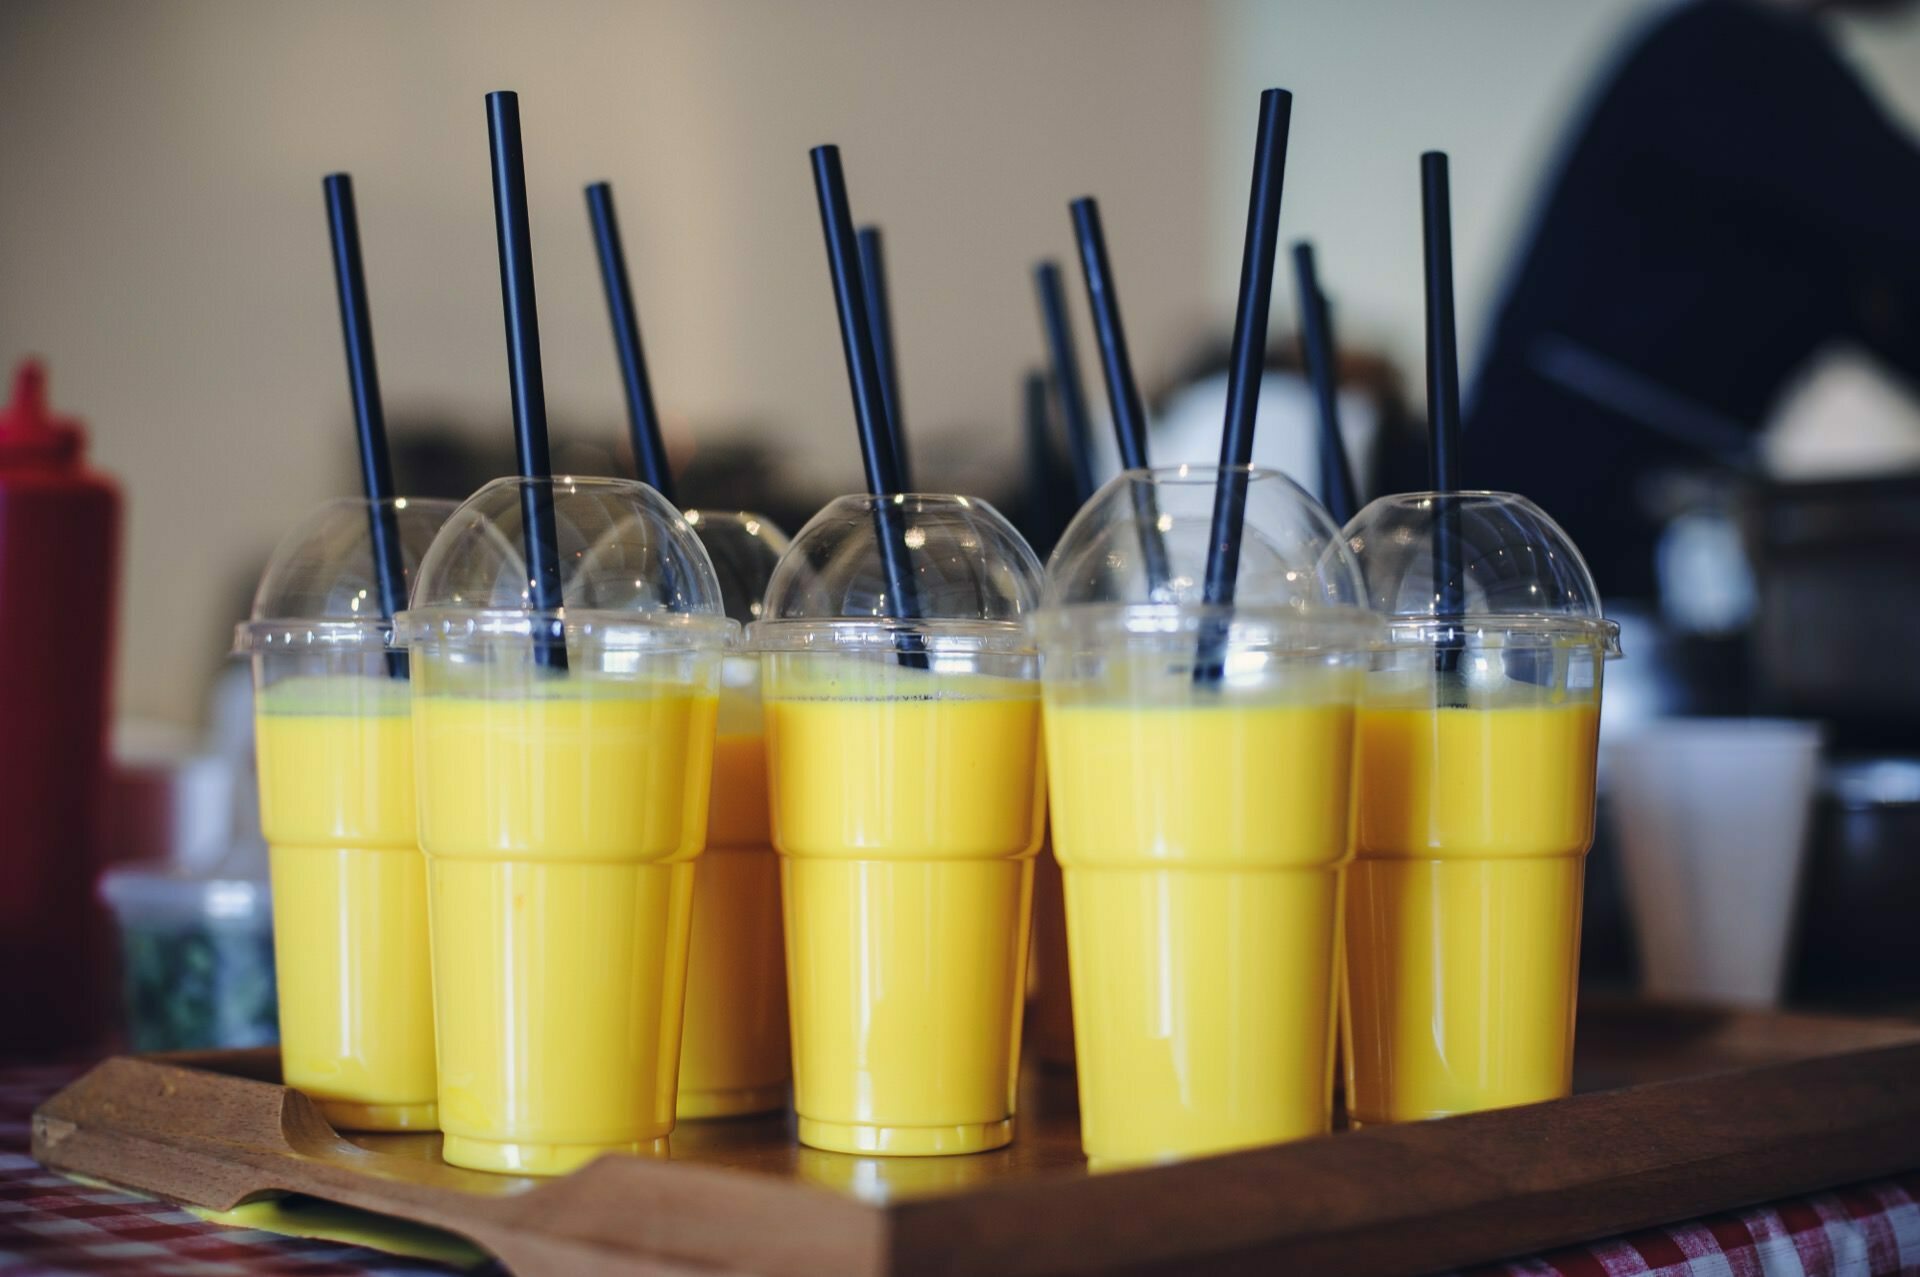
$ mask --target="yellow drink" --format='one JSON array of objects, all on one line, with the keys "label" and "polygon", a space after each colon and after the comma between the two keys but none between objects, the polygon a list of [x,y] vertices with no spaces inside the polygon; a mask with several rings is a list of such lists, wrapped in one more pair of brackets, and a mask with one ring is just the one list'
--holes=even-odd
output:
[{"label": "yellow drink", "polygon": [[715,710],[713,694],[572,675],[508,700],[436,693],[434,664],[415,656],[415,711],[421,841],[430,863],[436,1007],[440,1042],[440,1109],[446,1161],[479,1170],[562,1174],[604,1153],[655,1151],[672,1128],[695,858],[705,841]]},{"label": "yellow drink", "polygon": [[1336,954],[1343,866],[1349,855],[1353,710],[1349,702],[1298,703],[1251,697],[1161,707],[1079,701],[1050,693],[1046,730],[1052,789],[1053,845],[1064,871],[1083,1144],[1091,1161],[1118,1164],[1200,1155],[1325,1133],[1330,1127]]},{"label": "yellow drink", "polygon": [[1570,1091],[1584,855],[1592,838],[1598,703],[1587,702],[1477,708],[1365,708],[1360,712],[1358,851],[1348,901],[1348,1106],[1358,1123],[1400,1122],[1553,1099]]},{"label": "yellow drink", "polygon": [[733,1116],[776,1109],[784,1103],[791,1072],[778,860],[771,845],[764,739],[759,731],[730,731],[724,707],[722,729],[716,740],[707,850],[697,863],[677,1111],[681,1118]]},{"label": "yellow drink", "polygon": [[262,824],[270,849],[283,1076],[287,1084],[312,1096],[334,1126],[354,1130],[430,1130],[436,1125],[436,1080],[425,866],[416,841],[409,692],[406,682],[373,677],[283,679],[262,695],[256,726]]},{"label": "yellow drink", "polygon": [[[821,686],[770,676],[766,708],[774,839],[783,867],[798,1136],[807,1145],[841,1152],[899,1154],[967,1153],[998,1147],[1011,1140],[1034,853],[1040,841],[1046,789],[1038,749],[1040,710],[1035,684],[1010,679],[941,675],[852,660],[828,663],[850,676]],[[769,657],[776,666],[806,658]]]}]

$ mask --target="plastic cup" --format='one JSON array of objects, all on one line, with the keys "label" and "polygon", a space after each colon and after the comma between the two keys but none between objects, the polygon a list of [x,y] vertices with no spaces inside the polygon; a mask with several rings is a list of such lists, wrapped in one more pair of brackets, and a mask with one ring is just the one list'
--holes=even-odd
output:
[{"label": "plastic cup", "polygon": [[[357,1130],[430,1130],[436,1126],[436,1077],[425,870],[416,835],[409,682],[396,675],[394,625],[381,617],[367,500],[344,499],[328,502],[282,540],[260,581],[250,619],[236,631],[235,650],[251,657],[255,690],[255,741],[262,829],[269,847],[284,1082],[312,1096],[335,1127]],[[408,577],[453,506],[451,502],[398,499],[388,502]]]},{"label": "plastic cup", "polygon": [[[1331,1128],[1336,976],[1343,869],[1349,859],[1354,700],[1376,624],[1361,607],[1356,570],[1329,515],[1291,481],[1273,470],[1247,470],[1248,507],[1234,604],[1208,606],[1200,597],[1217,473],[1211,466],[1127,472],[1105,485],[1069,527],[1048,566],[1046,606],[1035,625],[1042,644],[1054,850],[1064,870],[1083,1147],[1094,1165],[1121,1165],[1203,1155],[1325,1133]],[[1147,527],[1156,528],[1168,568],[1164,580],[1148,580],[1142,552]],[[1222,668],[1219,678],[1195,672],[1202,663]]]},{"label": "plastic cup", "polygon": [[1819,767],[1821,731],[1814,723],[1730,718],[1657,721],[1609,743],[1605,751],[1609,798],[1620,838],[1621,864],[1638,941],[1644,989],[1660,999],[1770,1007],[1780,1001]]},{"label": "plastic cup", "polygon": [[[1347,1105],[1356,1124],[1401,1122],[1549,1100],[1570,1093],[1584,861],[1592,839],[1596,743],[1604,659],[1618,654],[1617,627],[1602,618],[1599,598],[1580,553],[1544,511],[1512,494],[1468,492],[1381,497],[1357,514],[1345,532],[1362,568],[1372,607],[1386,619],[1388,635],[1367,676],[1358,721],[1358,841],[1347,902]],[[1435,568],[1451,560],[1458,575]]]},{"label": "plastic cup", "polygon": [[[677,1108],[679,1118],[730,1117],[778,1109],[786,1103],[791,1073],[779,866],[771,839],[759,663],[750,653],[727,656],[722,674],[706,852],[697,861]],[[756,514],[694,510],[685,516],[714,561],[729,617],[745,625],[758,617],[769,578],[789,539],[768,519]]]},{"label": "plastic cup", "polygon": [[[1031,550],[1000,514],[984,502],[957,496],[840,497],[809,522],[780,561],[749,642],[762,658],[774,842],[781,855],[799,1140],[818,1149],[861,1154],[949,1154],[997,1148],[1012,1139],[1033,860],[1040,842],[1045,800],[1036,655],[1023,625],[1038,599],[1041,569]],[[893,598],[877,529],[887,527],[916,593],[911,601]]]},{"label": "plastic cup", "polygon": [[[565,1173],[607,1152],[660,1152],[673,1125],[695,858],[705,843],[721,656],[738,627],[725,618],[711,561],[683,518],[650,487],[623,479],[496,479],[452,514],[422,562],[412,606],[399,622],[410,643],[420,839],[428,860],[444,1159],[472,1169],[540,1175]],[[530,609],[521,511],[549,506],[562,570],[560,611]]]}]

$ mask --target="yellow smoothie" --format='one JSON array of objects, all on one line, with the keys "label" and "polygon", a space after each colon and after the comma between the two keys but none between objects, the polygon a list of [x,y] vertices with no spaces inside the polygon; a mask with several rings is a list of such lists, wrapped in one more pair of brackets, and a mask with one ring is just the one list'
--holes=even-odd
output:
[{"label": "yellow smoothie", "polygon": [[1046,731],[1052,789],[1053,846],[1064,870],[1083,1146],[1095,1163],[1126,1164],[1213,1153],[1323,1133],[1330,1129],[1335,983],[1342,871],[1350,851],[1353,706],[1249,696],[1162,706],[1078,701],[1050,691]]},{"label": "yellow smoothie", "polygon": [[1570,1091],[1584,856],[1592,837],[1598,704],[1587,701],[1474,708],[1368,707],[1360,712],[1358,850],[1348,900],[1348,1107],[1357,1123],[1400,1122],[1553,1099]]},{"label": "yellow smoothie", "polygon": [[967,1153],[1001,1146],[1011,1140],[1034,855],[1040,842],[1045,796],[1037,685],[1012,679],[936,674],[873,662],[827,660],[848,677],[769,679],[766,707],[774,840],[782,859],[798,1136],[807,1145],[840,1152],[891,1154]]},{"label": "yellow smoothie", "polygon": [[439,693],[433,665],[415,653],[415,722],[421,843],[429,858],[444,1158],[475,1169],[533,1174],[563,1174],[605,1153],[658,1151],[673,1125],[694,865],[706,834],[715,711],[714,695],[576,675],[533,685],[532,694],[509,699]]},{"label": "yellow smoothie", "polygon": [[721,729],[715,744],[707,849],[697,863],[677,1111],[681,1118],[724,1117],[765,1111],[783,1106],[791,1073],[778,860],[772,848],[768,807],[765,746],[756,703],[735,708],[731,694],[723,699]]},{"label": "yellow smoothie", "polygon": [[412,741],[407,682],[375,677],[283,679],[262,694],[255,723],[262,823],[270,852],[283,1074],[287,1084],[312,1096],[335,1127],[354,1130],[431,1130],[436,1124],[436,1079],[425,865],[415,835]]}]

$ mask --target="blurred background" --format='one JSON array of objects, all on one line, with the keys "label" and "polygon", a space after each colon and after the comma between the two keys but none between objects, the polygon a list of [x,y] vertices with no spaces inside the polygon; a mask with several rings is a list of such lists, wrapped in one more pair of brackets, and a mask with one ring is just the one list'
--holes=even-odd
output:
[{"label": "blurred background", "polygon": [[[512,462],[482,94],[506,86],[521,93],[556,467],[630,474],[621,388],[581,193],[588,180],[612,180],[684,504],[762,508],[793,529],[827,497],[859,487],[859,461],[806,151],[823,140],[842,145],[858,215],[885,228],[904,404],[920,487],[986,495],[1017,515],[1041,547],[1060,521],[1063,480],[1027,482],[1020,385],[1045,357],[1030,271],[1039,258],[1061,259],[1102,446],[1105,402],[1065,205],[1099,195],[1139,376],[1156,416],[1155,459],[1209,461],[1217,454],[1224,347],[1231,327],[1258,90],[1284,84],[1296,95],[1282,235],[1313,240],[1340,337],[1344,426],[1364,495],[1425,486],[1418,153],[1449,150],[1470,482],[1534,495],[1586,549],[1630,653],[1609,675],[1610,734],[1668,715],[1781,714],[1820,724],[1832,810],[1912,822],[1920,798],[1920,671],[1891,655],[1920,619],[1920,159],[1920,16],[1898,4],[1297,0],[993,0],[905,6],[870,0],[262,5],[242,0],[11,0],[0,22],[0,356],[45,358],[56,404],[87,423],[92,464],[118,478],[126,498],[112,708],[123,786],[151,770],[176,843],[244,838],[249,817],[194,818],[246,801],[183,778],[184,759],[244,758],[245,701],[215,688],[260,565],[298,513],[358,486],[320,179],[342,168],[355,176],[382,379],[403,492],[461,497]],[[1289,279],[1278,283],[1259,455],[1309,482],[1317,470]],[[1589,971],[1630,980],[1633,962],[1611,878],[1594,887]],[[1914,826],[1860,835],[1920,857]],[[1920,887],[1905,858],[1873,869]],[[1886,897],[1886,878],[1829,887]]]}]

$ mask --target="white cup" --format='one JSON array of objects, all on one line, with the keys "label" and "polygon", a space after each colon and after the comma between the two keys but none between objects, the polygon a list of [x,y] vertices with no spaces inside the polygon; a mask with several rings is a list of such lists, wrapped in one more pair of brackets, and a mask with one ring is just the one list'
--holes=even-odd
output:
[{"label": "white cup", "polygon": [[1659,719],[1603,743],[1608,794],[1619,838],[1625,887],[1638,941],[1644,990],[1658,998],[1723,1004],[1774,1005],[1780,1000],[1820,755],[1821,731],[1817,724],[1780,719]]}]

